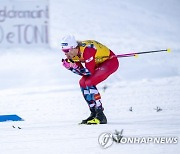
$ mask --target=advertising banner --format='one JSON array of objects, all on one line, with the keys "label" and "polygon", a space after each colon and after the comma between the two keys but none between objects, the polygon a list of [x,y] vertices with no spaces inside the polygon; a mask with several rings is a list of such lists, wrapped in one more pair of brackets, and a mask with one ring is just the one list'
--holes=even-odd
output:
[{"label": "advertising banner", "polygon": [[0,48],[3,47],[45,47],[49,46],[48,33],[49,13],[49,9],[48,0],[37,0],[39,1],[31,0],[26,1],[24,0],[1,0],[0,3]]}]

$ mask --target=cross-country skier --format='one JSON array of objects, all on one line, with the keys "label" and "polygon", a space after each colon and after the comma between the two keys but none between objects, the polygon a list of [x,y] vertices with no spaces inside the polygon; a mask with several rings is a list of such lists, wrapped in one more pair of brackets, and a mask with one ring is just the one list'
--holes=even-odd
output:
[{"label": "cross-country skier", "polygon": [[[101,102],[101,96],[96,86],[98,84],[106,79],[119,68],[119,63],[116,57],[110,58],[114,53],[112,51],[102,44],[94,40],[78,41],[76,41],[74,36],[72,35],[68,35],[64,37],[63,36],[61,43],[62,50],[65,54],[67,58],[62,60],[62,63],[65,68],[77,74],[82,76],[82,77],[79,82],[80,88],[82,92],[83,96],[87,103],[91,112],[90,116],[86,119],[82,120],[81,124],[106,124],[107,122],[106,116],[104,115],[103,111],[104,109]],[[85,68],[82,64],[83,61],[85,65]],[[104,57],[105,58],[101,58],[99,57]]]}]

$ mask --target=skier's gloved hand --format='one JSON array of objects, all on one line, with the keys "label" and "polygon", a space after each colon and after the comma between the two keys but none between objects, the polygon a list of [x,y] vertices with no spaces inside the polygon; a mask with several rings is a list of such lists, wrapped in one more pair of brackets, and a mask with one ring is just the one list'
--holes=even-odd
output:
[{"label": "skier's gloved hand", "polygon": [[67,69],[77,69],[78,67],[79,66],[75,63],[68,61],[68,59],[62,59],[62,65]]},{"label": "skier's gloved hand", "polygon": [[68,63],[66,59],[62,59],[62,64],[66,69],[70,69],[70,64],[69,61]]}]

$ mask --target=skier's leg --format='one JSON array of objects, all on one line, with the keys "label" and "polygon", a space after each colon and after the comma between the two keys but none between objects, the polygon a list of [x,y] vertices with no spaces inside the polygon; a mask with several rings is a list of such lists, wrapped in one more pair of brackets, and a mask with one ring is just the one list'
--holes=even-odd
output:
[{"label": "skier's leg", "polygon": [[102,106],[101,99],[100,101],[101,97],[101,96],[96,87],[97,86],[91,86],[89,87],[85,85],[85,80],[86,82],[87,77],[82,77],[79,83],[80,83],[80,86],[83,96],[87,103],[90,109],[92,108],[103,109]]},{"label": "skier's leg", "polygon": [[91,100],[93,100],[95,103],[95,109],[99,109],[103,110],[102,104],[101,101],[101,96],[97,88],[95,87],[97,86],[90,86],[92,87],[87,87],[87,88],[89,91],[90,96]]},{"label": "skier's leg", "polygon": [[96,112],[95,108],[96,104],[94,100],[93,101],[92,96],[89,91],[88,87],[86,87],[85,83],[86,77],[82,77],[80,81],[79,82],[80,86],[83,96],[87,103],[89,107],[91,113],[89,117],[83,120],[82,120],[81,124],[87,124],[87,121],[94,119],[96,116]]},{"label": "skier's leg", "polygon": [[112,60],[108,60],[102,64],[96,69],[94,74],[86,79],[84,84],[88,87],[91,97],[96,103],[95,110],[96,108],[96,117],[93,119],[88,121],[87,123],[90,124],[106,124],[107,122],[106,116],[104,115],[103,110],[104,110],[102,106],[100,93],[99,93],[97,88],[96,87],[97,84],[105,80],[106,79],[113,73],[118,69],[119,64],[117,60],[118,59],[110,59]]},{"label": "skier's leg", "polygon": [[100,94],[97,89],[96,86],[90,86],[92,87],[88,87],[91,99],[92,100],[95,102],[95,108],[96,116],[92,119],[87,121],[86,123],[89,124],[105,124],[107,123],[107,119],[103,112],[104,108],[102,107],[101,98]]},{"label": "skier's leg", "polygon": [[89,77],[82,77],[79,83],[84,97],[89,106],[90,110],[95,108],[96,113],[96,117],[92,120],[90,120],[89,119],[88,124],[95,124],[99,123],[103,124],[107,123],[107,120],[103,112],[103,110],[104,110],[102,106],[100,93],[99,93],[97,88],[96,87],[97,84],[103,81],[114,72],[118,69],[119,63],[115,57],[114,59],[110,59],[103,63],[96,69],[94,74]]},{"label": "skier's leg", "polygon": [[[94,101],[99,100],[98,97],[101,98],[100,94],[95,86],[106,79],[113,73],[117,70],[119,66],[119,62],[118,62],[117,58],[113,58],[108,60],[103,63],[97,68],[96,69],[94,74],[88,77],[84,76],[81,78],[79,82],[81,90],[83,94],[83,96],[87,102],[90,108],[94,106],[96,102],[94,102]],[[101,102],[99,101],[97,101],[97,103]],[[93,101],[91,100],[95,100]],[[97,105],[98,107],[98,103]],[[99,106],[101,106],[100,104]]]},{"label": "skier's leg", "polygon": [[100,94],[97,89],[96,86],[90,86],[92,87],[88,87],[91,98],[95,103],[95,108],[96,116],[92,119],[89,120],[85,123],[90,124],[105,124],[107,123],[107,119],[103,112],[104,108],[102,107],[101,98]]},{"label": "skier's leg", "polygon": [[[98,118],[99,119],[95,119],[99,121],[99,123],[103,123],[103,124],[107,123],[107,120],[103,112],[104,108],[103,110],[102,104],[100,99],[101,99],[100,93],[98,91],[96,87],[96,86],[87,87],[83,87],[85,86],[84,82],[85,84],[86,77],[82,77],[80,81],[80,85],[83,96],[85,99],[88,105],[91,112],[90,116],[87,119],[83,120],[82,120],[81,124],[87,124],[87,122],[93,120],[94,118]],[[93,123],[94,125],[94,120]]]},{"label": "skier's leg", "polygon": [[117,70],[119,66],[119,62],[118,62],[117,58],[113,58],[111,59],[110,59],[99,65],[96,69],[93,75],[90,76],[85,79],[85,81],[84,85],[88,86],[88,87],[92,86],[96,85],[95,86],[100,83],[106,79]]},{"label": "skier's leg", "polygon": [[85,84],[86,78],[88,77],[82,77],[79,82],[81,91],[83,95],[84,99],[85,99],[90,109],[93,108],[95,108],[95,104],[96,106],[94,99],[92,99],[92,95],[90,93],[89,89]]}]

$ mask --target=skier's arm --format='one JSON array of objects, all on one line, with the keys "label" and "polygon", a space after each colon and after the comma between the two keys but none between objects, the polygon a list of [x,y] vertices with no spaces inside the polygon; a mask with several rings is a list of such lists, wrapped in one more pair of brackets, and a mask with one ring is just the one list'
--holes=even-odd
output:
[{"label": "skier's arm", "polygon": [[[78,66],[77,68],[72,68],[72,67],[69,70],[71,70],[74,73],[82,76],[90,76],[91,75],[91,72],[89,71],[89,69],[85,68],[82,66],[82,63],[81,66]],[[85,64],[85,65],[87,65]],[[82,66],[82,67],[81,66]]]},{"label": "skier's arm", "polygon": [[75,62],[77,63],[73,62],[69,61],[71,60],[66,59],[62,59],[62,65],[67,69],[71,71],[76,74],[83,76],[83,75],[80,70],[84,68],[83,67],[81,63],[79,62]]},{"label": "skier's arm", "polygon": [[85,68],[88,72],[89,76],[90,75],[94,74],[96,62],[95,64],[95,58],[96,50],[94,48],[90,47],[86,47],[84,51],[83,55],[85,62],[85,67],[87,68]]},{"label": "skier's arm", "polygon": [[90,47],[86,47],[84,50],[83,56],[85,63],[85,67],[87,68],[81,67],[79,67],[75,69],[70,69],[71,71],[77,74],[84,76],[89,76],[93,74],[95,69],[95,56],[96,50],[94,48]]},{"label": "skier's arm", "polygon": [[74,63],[68,60],[67,59],[63,61],[63,66],[74,73],[82,76],[89,76],[93,74],[95,69],[95,56],[96,50],[94,48],[90,47],[86,47],[84,50],[83,57],[85,61],[85,66],[86,68],[83,67],[81,63]]}]

